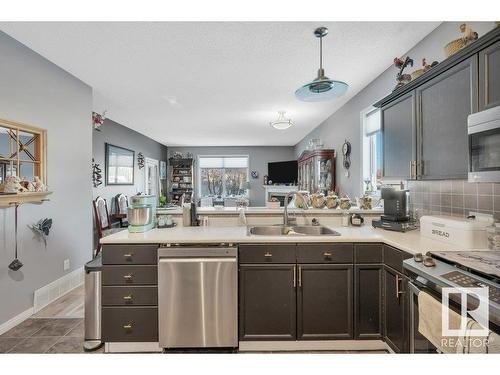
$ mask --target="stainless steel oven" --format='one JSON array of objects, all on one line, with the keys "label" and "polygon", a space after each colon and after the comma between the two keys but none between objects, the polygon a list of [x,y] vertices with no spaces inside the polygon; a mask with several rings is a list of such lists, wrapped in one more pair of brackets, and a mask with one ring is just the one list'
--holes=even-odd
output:
[{"label": "stainless steel oven", "polygon": [[469,115],[468,120],[469,165],[469,169],[468,178],[469,182],[500,182],[500,106],[498,106],[484,111]]}]

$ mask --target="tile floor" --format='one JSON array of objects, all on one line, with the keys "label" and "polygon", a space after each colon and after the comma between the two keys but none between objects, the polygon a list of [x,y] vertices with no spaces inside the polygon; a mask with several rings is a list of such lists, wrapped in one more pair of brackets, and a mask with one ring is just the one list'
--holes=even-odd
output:
[{"label": "tile floor", "polygon": [[[25,321],[0,336],[0,353],[84,353],[83,345],[84,333],[83,311],[84,301],[84,290],[83,285],[61,297]],[[96,352],[104,352],[102,347]]]},{"label": "tile floor", "polygon": [[[0,336],[0,353],[49,353],[53,354],[70,353],[86,353],[83,348],[84,334],[83,310],[84,300],[84,289],[82,285],[52,303],[25,321]],[[241,353],[256,354],[272,353],[277,354],[356,354],[385,354],[389,352],[382,350],[360,351],[334,350],[336,351],[286,351],[258,352],[250,351]],[[89,353],[104,353],[104,345],[97,350]]]}]

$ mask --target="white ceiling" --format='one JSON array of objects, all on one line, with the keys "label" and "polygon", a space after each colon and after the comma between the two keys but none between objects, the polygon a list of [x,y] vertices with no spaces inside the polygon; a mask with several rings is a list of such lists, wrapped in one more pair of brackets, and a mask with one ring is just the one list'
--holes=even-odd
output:
[{"label": "white ceiling", "polygon": [[[167,145],[232,145],[294,145],[388,67],[394,58],[406,52],[440,24],[436,22],[259,22],[232,23],[214,22],[123,22],[13,23],[1,22],[0,29],[88,84],[94,88],[94,110],[101,112],[107,109],[107,117]],[[318,67],[318,41],[312,34],[314,27],[326,25],[331,32],[324,40],[324,66],[328,77],[345,81],[351,86],[348,93],[340,99],[319,103],[306,103],[298,101],[294,96],[295,89],[314,78]],[[277,117],[277,110],[285,110],[295,123],[295,127],[282,131],[271,128],[269,122]]]}]

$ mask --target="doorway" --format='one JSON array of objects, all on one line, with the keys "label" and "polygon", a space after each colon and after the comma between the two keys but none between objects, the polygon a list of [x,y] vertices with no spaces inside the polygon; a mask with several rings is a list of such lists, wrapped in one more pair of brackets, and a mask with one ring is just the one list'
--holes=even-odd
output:
[{"label": "doorway", "polygon": [[144,173],[145,180],[144,187],[145,185],[145,195],[155,195],[158,199],[161,192],[160,186],[159,171],[159,161],[151,158],[145,158],[145,175]]}]

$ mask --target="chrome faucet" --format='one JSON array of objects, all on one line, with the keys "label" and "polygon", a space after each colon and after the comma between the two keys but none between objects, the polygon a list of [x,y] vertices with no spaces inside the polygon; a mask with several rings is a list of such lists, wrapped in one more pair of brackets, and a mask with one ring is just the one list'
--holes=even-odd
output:
[{"label": "chrome faucet", "polygon": [[301,197],[303,202],[302,209],[306,210],[309,208],[306,200],[303,194],[300,193],[296,191],[291,191],[293,192],[289,192],[285,195],[284,204],[283,225],[288,227],[289,223],[288,212],[288,201],[290,196],[294,196],[297,195]]}]

